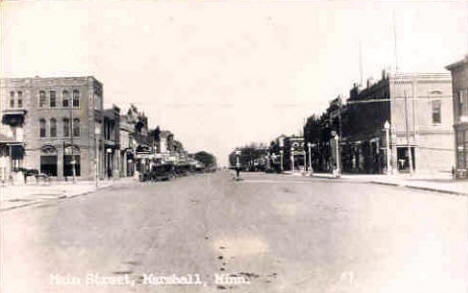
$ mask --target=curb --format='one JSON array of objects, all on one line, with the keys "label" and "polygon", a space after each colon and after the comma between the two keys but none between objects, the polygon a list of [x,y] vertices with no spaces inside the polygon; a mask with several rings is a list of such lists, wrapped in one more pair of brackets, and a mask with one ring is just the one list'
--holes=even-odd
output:
[{"label": "curb", "polygon": [[[464,192],[455,191],[442,189],[433,188],[429,187],[417,186],[413,185],[389,182],[385,182],[372,180],[369,181],[364,180],[360,181],[357,181],[363,183],[368,183],[381,185],[397,187],[401,187],[411,189],[427,191],[448,194],[462,196],[468,196],[468,193]],[[326,179],[338,179],[350,181],[355,181],[351,178],[337,178],[329,176],[317,176],[313,175],[309,177],[315,178]]]},{"label": "curb", "polygon": [[114,185],[112,184],[106,186],[100,187],[97,189],[86,191],[80,193],[68,194],[63,194],[56,197],[46,199],[44,198],[30,202],[23,204],[15,206],[4,208],[0,208],[0,212],[3,212],[16,209],[30,206],[39,204],[44,203],[50,200],[59,200],[75,198],[81,196],[83,196],[94,193],[101,190],[102,190],[110,187]]},{"label": "curb", "polygon": [[374,181],[369,181],[366,183],[376,184],[388,186],[404,186],[397,183],[384,182]]},{"label": "curb", "polygon": [[468,196],[468,193],[461,192],[448,190],[444,190],[433,188],[428,187],[424,187],[408,185],[400,185],[403,187],[411,189],[422,190],[426,191],[442,193],[454,195],[463,196]]},{"label": "curb", "polygon": [[455,195],[464,196],[468,196],[468,193],[461,192],[448,190],[434,188],[428,187],[419,186],[404,184],[386,182],[372,181],[368,181],[368,183],[390,186],[392,186],[401,187],[411,189],[427,191]]}]

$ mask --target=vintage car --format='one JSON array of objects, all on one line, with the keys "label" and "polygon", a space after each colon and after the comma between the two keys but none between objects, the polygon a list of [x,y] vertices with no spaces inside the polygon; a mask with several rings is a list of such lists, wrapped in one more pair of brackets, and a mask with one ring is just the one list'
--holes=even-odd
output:
[{"label": "vintage car", "polygon": [[160,165],[154,165],[149,173],[149,177],[148,179],[152,181],[159,181],[170,180],[174,178],[175,176],[175,172],[174,165],[170,164],[162,164]]}]

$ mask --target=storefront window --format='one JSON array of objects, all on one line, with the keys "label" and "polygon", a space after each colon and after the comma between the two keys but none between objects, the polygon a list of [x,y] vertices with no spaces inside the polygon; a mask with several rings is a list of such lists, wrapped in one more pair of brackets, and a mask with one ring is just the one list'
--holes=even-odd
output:
[{"label": "storefront window", "polygon": [[468,168],[468,128],[466,131],[465,129],[464,140],[464,157],[465,161],[464,168]]},{"label": "storefront window", "polygon": [[467,142],[468,136],[468,130],[462,131],[464,130],[460,130],[456,132],[456,141],[457,161],[457,168],[460,169],[465,169],[468,165],[467,163],[468,159],[467,153],[468,147],[468,140]]}]

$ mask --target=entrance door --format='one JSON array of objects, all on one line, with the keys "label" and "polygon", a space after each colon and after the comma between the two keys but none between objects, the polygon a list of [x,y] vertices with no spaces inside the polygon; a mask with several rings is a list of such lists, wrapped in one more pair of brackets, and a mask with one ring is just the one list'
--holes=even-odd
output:
[{"label": "entrance door", "polygon": [[[64,155],[64,159],[63,170],[64,176],[73,176],[73,168],[72,159],[72,155]],[[73,156],[75,159],[75,174],[76,176],[80,176],[80,155],[75,155]]]},{"label": "entrance door", "polygon": [[[398,147],[397,150],[397,154],[398,170],[401,172],[409,172],[409,163],[408,148],[406,147]],[[415,149],[414,147],[410,147],[412,156],[413,170],[415,170]]]},{"label": "entrance door", "polygon": [[57,155],[41,155],[40,160],[40,172],[48,175],[49,176],[57,176]]}]

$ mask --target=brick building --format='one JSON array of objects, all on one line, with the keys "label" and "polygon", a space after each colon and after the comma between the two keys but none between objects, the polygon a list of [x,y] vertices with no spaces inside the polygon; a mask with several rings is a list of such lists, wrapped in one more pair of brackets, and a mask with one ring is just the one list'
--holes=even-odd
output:
[{"label": "brick building", "polygon": [[455,141],[456,163],[457,177],[464,178],[468,178],[468,171],[467,173],[468,165],[468,55],[463,60],[447,66],[446,68],[451,71],[452,76],[453,96],[454,129],[455,133]]},{"label": "brick building", "polygon": [[388,74],[384,72],[381,80],[375,83],[369,80],[366,88],[362,89],[356,85],[351,89],[349,98],[344,108],[340,123],[334,123],[335,127],[341,123],[342,143],[341,141],[343,171],[363,173],[385,173],[386,159],[386,141],[384,125],[387,120],[391,125],[390,136],[391,165],[394,172],[410,172],[410,160],[416,173],[450,172],[454,164],[453,139],[452,87],[450,75],[442,73],[438,74]]},{"label": "brick building", "polygon": [[120,108],[114,105],[109,109],[105,109],[103,112],[103,121],[104,147],[105,151],[104,156],[104,166],[106,178],[116,178],[120,177],[120,112]]},{"label": "brick building", "polygon": [[102,130],[103,84],[90,75],[85,77],[33,78],[9,78],[1,79],[0,105],[2,117],[0,145],[2,180],[15,180],[21,168],[36,169],[56,179],[62,179],[72,176],[74,172],[78,179],[94,179],[96,175],[95,157],[99,154],[98,164],[102,166],[103,162],[102,149]]}]

